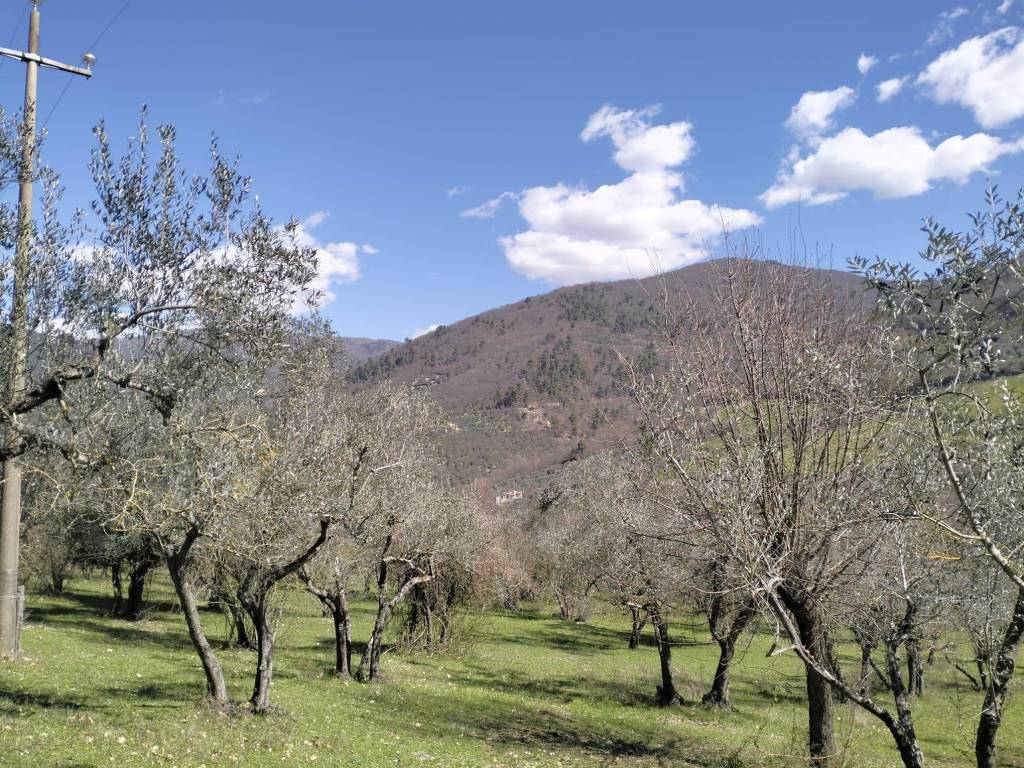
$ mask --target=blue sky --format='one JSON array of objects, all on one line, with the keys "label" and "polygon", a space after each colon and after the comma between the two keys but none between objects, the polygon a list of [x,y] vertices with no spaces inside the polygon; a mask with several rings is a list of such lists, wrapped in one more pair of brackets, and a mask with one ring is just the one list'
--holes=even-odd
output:
[{"label": "blue sky", "polygon": [[[90,200],[86,168],[92,125],[103,116],[116,139],[133,135],[142,103],[149,104],[152,122],[174,122],[187,164],[200,170],[211,131],[227,151],[239,153],[266,210],[278,219],[306,219],[309,241],[323,247],[331,300],[323,309],[341,334],[398,338],[573,281],[643,273],[656,258],[668,267],[694,259],[723,227],[753,227],[767,243],[788,243],[794,226],[841,265],[853,254],[912,260],[922,244],[919,221],[928,214],[957,227],[980,205],[987,177],[1009,192],[1024,182],[1024,32],[1024,0],[970,4],[911,2],[810,3],[581,2],[389,2],[229,0],[132,1],[94,49],[99,60],[93,81],[73,81],[49,122],[45,160],[65,177],[69,205]],[[74,62],[124,5],[124,0],[49,0],[43,5],[42,54]],[[0,18],[0,44],[24,45],[23,3],[8,2]],[[0,70],[5,107],[19,106],[23,75],[20,65],[8,61]],[[67,81],[65,74],[42,73],[39,112],[45,118]],[[894,95],[880,103],[877,87],[888,79]]]}]

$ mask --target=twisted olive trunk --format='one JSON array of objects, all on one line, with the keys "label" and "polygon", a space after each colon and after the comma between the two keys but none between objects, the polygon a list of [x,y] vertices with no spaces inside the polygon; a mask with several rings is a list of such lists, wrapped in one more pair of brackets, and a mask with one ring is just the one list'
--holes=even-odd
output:
[{"label": "twisted olive trunk", "polygon": [[346,591],[342,589],[340,595],[332,602],[331,611],[335,633],[335,641],[336,661],[335,672],[336,676],[347,679],[352,676],[351,619],[348,609]]},{"label": "twisted olive trunk", "polygon": [[634,605],[629,605],[631,617],[632,626],[628,649],[635,651],[639,646],[642,631],[646,624],[646,618],[643,614],[640,606]]},{"label": "twisted olive trunk", "polygon": [[716,621],[712,620],[712,633],[719,647],[720,652],[714,679],[710,689],[702,698],[702,705],[711,707],[728,708],[730,704],[730,673],[737,642],[755,615],[757,606],[751,601],[747,601],[742,604],[729,627],[724,633],[720,633],[715,625]]},{"label": "twisted olive trunk", "polygon": [[330,519],[320,519],[318,534],[313,542],[298,556],[266,572],[253,568],[239,586],[237,598],[252,621],[256,636],[257,664],[254,679],[253,691],[250,700],[254,714],[266,714],[270,709],[269,698],[273,667],[272,658],[275,638],[269,602],[272,592],[278,583],[288,577],[301,571],[308,562],[312,559],[327,540],[330,527]]},{"label": "twisted olive trunk", "polygon": [[975,752],[978,768],[997,768],[996,738],[1001,722],[1014,672],[1016,659],[1024,636],[1024,588],[1020,588],[1018,592],[1011,621],[1004,634],[993,669],[988,677],[984,701],[976,733]]},{"label": "twisted olive trunk", "polygon": [[[924,756],[917,737],[909,702],[912,690],[904,686],[898,648],[903,641],[897,637],[886,643],[886,663],[889,680],[889,686],[892,692],[896,709],[896,717],[881,718],[892,734],[905,768],[924,768]],[[910,655],[909,647],[912,640],[908,639],[904,642],[908,647],[908,663]],[[912,607],[908,611],[908,621],[912,618]]]},{"label": "twisted olive trunk", "polygon": [[924,664],[920,646],[920,639],[913,637],[907,641],[906,648],[907,651],[906,656],[908,680],[908,692],[912,695],[920,697],[924,694]]},{"label": "twisted olive trunk", "polygon": [[169,573],[185,619],[190,639],[195,650],[200,659],[206,680],[207,697],[212,704],[222,710],[230,706],[222,668],[203,630],[197,603],[192,585],[187,576],[188,558],[191,548],[199,536],[199,531],[194,528],[188,532],[182,545],[176,550],[167,552],[165,557]]},{"label": "twisted olive trunk", "polygon": [[256,638],[257,663],[254,678],[254,683],[250,701],[254,714],[266,714],[270,709],[269,696],[272,679],[274,635],[268,605],[268,594],[264,592],[253,599],[243,599],[242,603],[253,624]]},{"label": "twisted olive trunk", "polygon": [[671,657],[671,644],[668,627],[658,607],[649,605],[647,612],[653,626],[656,645],[658,652],[661,678],[661,682],[657,689],[657,703],[661,706],[668,706],[681,703],[681,699],[675,686]]},{"label": "twisted olive trunk", "polygon": [[335,676],[348,679],[352,676],[351,651],[351,618],[348,606],[346,581],[336,573],[334,581],[321,587],[307,569],[303,568],[298,571],[298,576],[307,590],[318,599],[326,615],[331,617],[334,631],[335,653]]},{"label": "twisted olive trunk", "polygon": [[110,566],[111,572],[111,582],[113,593],[113,601],[112,612],[115,616],[120,615],[123,605],[123,585],[121,571],[121,561],[116,561]]},{"label": "twisted olive trunk", "polygon": [[146,579],[154,563],[151,559],[145,559],[132,564],[129,574],[129,587],[127,600],[124,604],[120,615],[131,620],[137,620],[142,616],[144,605],[144,596]]}]

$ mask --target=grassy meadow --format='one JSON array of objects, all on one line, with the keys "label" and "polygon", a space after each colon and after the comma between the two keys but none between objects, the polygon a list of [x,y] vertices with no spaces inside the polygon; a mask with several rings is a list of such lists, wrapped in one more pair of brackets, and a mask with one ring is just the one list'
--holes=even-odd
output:
[{"label": "grassy meadow", "polygon": [[[584,625],[567,625],[545,608],[516,614],[485,612],[467,618],[462,647],[445,655],[390,652],[384,658],[385,683],[366,685],[332,679],[331,627],[314,599],[296,590],[290,593],[276,653],[272,700],[281,710],[269,717],[220,715],[200,705],[204,681],[180,616],[170,611],[171,595],[159,580],[154,586],[149,617],[136,623],[108,617],[108,587],[101,581],[76,580],[61,597],[30,595],[22,662],[0,665],[0,766],[80,768],[151,766],[199,768],[325,765],[362,767],[453,766],[560,767],[579,766],[804,766],[805,718],[800,667],[791,656],[765,658],[772,639],[762,634],[747,640],[734,679],[734,711],[717,713],[692,704],[661,710],[651,704],[657,680],[657,654],[650,644],[628,651],[628,621],[612,611]],[[926,695],[914,711],[929,766],[970,765],[974,715],[979,699],[943,660],[926,670]],[[898,764],[890,738],[879,723],[852,705],[843,704],[837,730],[847,766],[881,768]],[[697,625],[689,629],[676,622],[674,660],[679,687],[689,701],[698,701],[714,669],[715,651]],[[1024,767],[1024,692],[1017,690],[1000,736],[1003,765]],[[223,649],[220,653],[234,698],[248,698],[253,653]],[[356,602],[355,640],[365,639],[372,616],[370,603]],[[208,612],[205,619],[211,637],[221,642],[226,627],[219,613]]]}]

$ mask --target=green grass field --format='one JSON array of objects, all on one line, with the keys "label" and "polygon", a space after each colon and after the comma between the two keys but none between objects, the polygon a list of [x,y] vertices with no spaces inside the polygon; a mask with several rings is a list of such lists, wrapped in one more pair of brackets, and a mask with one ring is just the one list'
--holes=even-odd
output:
[{"label": "green grass field", "polygon": [[[712,712],[693,705],[660,710],[651,704],[657,677],[657,655],[651,646],[629,651],[626,618],[610,612],[586,625],[566,625],[544,610],[513,615],[491,612],[468,618],[464,647],[449,655],[387,653],[384,660],[385,683],[370,685],[340,682],[329,675],[332,662],[331,629],[313,599],[297,591],[290,596],[276,656],[272,699],[282,712],[268,717],[219,715],[200,706],[203,680],[180,617],[170,611],[170,595],[158,582],[152,592],[158,603],[148,619],[134,623],[108,617],[106,584],[74,580],[63,597],[30,596],[22,662],[0,665],[0,766],[172,766],[193,768],[325,765],[398,768],[408,766],[802,766],[805,734],[801,671],[792,657],[765,658],[771,638],[759,635],[748,642],[734,679],[734,712]],[[971,763],[970,742],[978,699],[942,661],[926,671],[927,696],[917,705],[916,717],[929,766],[965,766]],[[874,719],[844,703],[838,730],[848,766],[889,767],[898,763],[888,735]],[[713,670],[714,653],[699,632],[676,627],[675,665],[681,690],[690,701],[698,700]],[[1024,691],[1017,691],[1000,735],[1003,764],[1024,767]],[[248,697],[253,654],[241,650],[220,652],[235,699]],[[371,617],[369,604],[358,603],[355,640],[364,639]],[[205,614],[211,636],[221,638],[225,626],[218,613]]]}]

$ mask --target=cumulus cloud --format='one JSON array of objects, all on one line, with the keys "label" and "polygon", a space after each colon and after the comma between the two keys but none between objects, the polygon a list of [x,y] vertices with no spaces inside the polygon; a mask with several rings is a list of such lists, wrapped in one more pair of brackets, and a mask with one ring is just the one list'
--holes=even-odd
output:
[{"label": "cumulus cloud", "polygon": [[1017,27],[1006,27],[981,36],[967,39],[957,47],[941,54],[917,77],[917,83],[922,86],[940,103],[956,103],[972,111],[977,122],[985,128],[996,128],[1007,124],[1024,115],[1024,39]]},{"label": "cumulus cloud", "polygon": [[856,97],[853,89],[847,86],[842,86],[830,91],[809,91],[804,93],[792,109],[785,125],[800,138],[812,139],[829,130],[833,126],[832,117],[835,112],[853,103]]},{"label": "cumulus cloud", "polygon": [[422,328],[416,329],[412,334],[410,338],[415,339],[430,333],[440,327],[440,324],[435,324]]},{"label": "cumulus cloud", "polygon": [[1009,11],[1013,4],[1013,0],[1004,0],[997,8],[997,13],[1001,15],[1005,14]]},{"label": "cumulus cloud", "polygon": [[796,155],[790,159],[773,186],[760,197],[766,206],[772,208],[799,201],[812,205],[834,202],[857,190],[871,191],[876,198],[898,198],[921,194],[940,181],[965,182],[975,173],[988,171],[992,163],[1001,156],[1024,151],[1024,141],[1010,142],[983,133],[951,137],[932,147],[916,127],[894,127],[869,136],[857,128],[847,128],[825,139],[807,156]]},{"label": "cumulus cloud", "polygon": [[857,70],[863,75],[868,73],[878,62],[878,58],[875,56],[866,54],[862,52],[858,58],[857,63]]},{"label": "cumulus cloud", "polygon": [[373,255],[378,252],[376,248],[369,244],[360,245],[353,242],[342,241],[322,243],[313,233],[330,215],[326,212],[320,211],[309,215],[299,223],[294,233],[296,244],[301,247],[315,249],[318,262],[318,273],[309,286],[310,292],[316,292],[319,296],[318,306],[323,306],[334,301],[336,295],[333,289],[339,285],[353,282],[360,277],[359,254]]},{"label": "cumulus cloud", "polygon": [[464,218],[485,219],[493,219],[505,201],[516,198],[516,193],[510,192],[504,192],[497,196],[487,201],[478,206],[461,211],[460,216]]},{"label": "cumulus cloud", "polygon": [[676,169],[690,156],[695,146],[689,122],[652,123],[659,109],[622,110],[607,105],[591,116],[579,137],[585,142],[608,137],[614,148],[614,162],[629,175],[617,182],[592,189],[579,185],[558,184],[527,189],[518,196],[520,213],[530,229],[499,240],[511,267],[522,274],[561,285],[587,281],[648,275],[660,269],[672,269],[699,260],[704,254],[703,246],[719,237],[724,230],[749,227],[760,223],[760,217],[752,211],[722,207],[692,199],[682,199],[683,177]]},{"label": "cumulus cloud", "polygon": [[896,96],[903,88],[907,84],[908,76],[893,78],[882,81],[876,87],[877,97],[877,101],[881,103],[887,102]]}]

